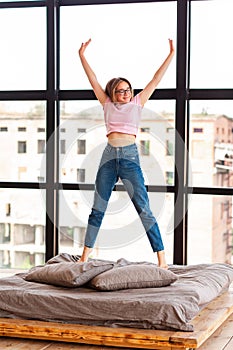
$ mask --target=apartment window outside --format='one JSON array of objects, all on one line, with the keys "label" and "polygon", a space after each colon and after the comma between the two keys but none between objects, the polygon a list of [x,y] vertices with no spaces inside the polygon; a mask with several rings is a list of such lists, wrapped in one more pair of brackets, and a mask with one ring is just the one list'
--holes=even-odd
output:
[{"label": "apartment window outside", "polygon": [[37,152],[38,154],[42,154],[45,153],[45,140],[38,140],[37,143]]},{"label": "apartment window outside", "polygon": [[85,181],[85,169],[77,169],[77,182],[79,182],[84,183]]},{"label": "apartment window outside", "polygon": [[42,176],[38,176],[37,179],[38,182],[44,182],[45,180],[46,179]]},{"label": "apartment window outside", "polygon": [[0,132],[7,132],[8,130],[8,128],[6,127],[0,127]]},{"label": "apartment window outside", "polygon": [[168,172],[170,171],[166,172],[166,184],[169,185],[173,185],[174,181],[174,173],[172,172]]},{"label": "apartment window outside", "polygon": [[166,155],[171,156],[175,155],[174,154],[173,147],[173,143],[171,141],[167,140],[166,141]]},{"label": "apartment window outside", "polygon": [[150,128],[148,127],[143,127],[139,129],[141,130],[140,131],[143,133],[149,133],[150,132]]},{"label": "apartment window outside", "polygon": [[61,141],[60,139],[60,152],[61,154],[65,154],[66,152],[66,140],[62,139]]},{"label": "apartment window outside", "polygon": [[18,127],[18,132],[26,132],[26,127]]},{"label": "apartment window outside", "polygon": [[44,133],[45,132],[45,128],[43,128],[39,127],[38,129],[37,127],[37,132],[40,133]]},{"label": "apartment window outside", "polygon": [[0,265],[5,268],[9,268],[11,267],[10,260],[10,251],[8,250],[3,250],[5,251],[0,251]]},{"label": "apartment window outside", "polygon": [[77,153],[80,154],[86,154],[86,140],[77,140]]},{"label": "apartment window outside", "polygon": [[8,203],[6,205],[6,216],[10,216],[11,214],[11,205],[12,204]]},{"label": "apartment window outside", "polygon": [[203,133],[203,128],[193,128],[193,132],[196,133]]},{"label": "apartment window outside", "polygon": [[166,146],[166,156],[174,156],[174,152],[175,136],[175,128],[170,126],[166,128],[166,138],[165,142]]},{"label": "apartment window outside", "polygon": [[21,154],[25,154],[27,151],[27,142],[25,141],[18,141],[18,153]]},{"label": "apartment window outside", "polygon": [[[2,244],[9,243],[10,241],[11,229],[11,225],[8,223],[0,223],[0,243]],[[1,250],[0,253],[1,255]]]},{"label": "apartment window outside", "polygon": [[148,140],[142,140],[141,139],[140,144],[141,155],[146,156],[150,155],[150,141]]}]

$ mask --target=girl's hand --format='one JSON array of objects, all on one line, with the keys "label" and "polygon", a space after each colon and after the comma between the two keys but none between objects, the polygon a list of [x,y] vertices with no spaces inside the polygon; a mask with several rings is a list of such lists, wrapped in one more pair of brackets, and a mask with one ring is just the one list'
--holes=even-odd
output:
[{"label": "girl's hand", "polygon": [[88,45],[90,44],[91,40],[90,38],[87,42],[81,44],[81,46],[79,50],[79,54],[81,57],[84,53]]},{"label": "girl's hand", "polygon": [[173,43],[173,40],[171,39],[167,39],[169,40],[170,54],[173,54],[175,51]]}]

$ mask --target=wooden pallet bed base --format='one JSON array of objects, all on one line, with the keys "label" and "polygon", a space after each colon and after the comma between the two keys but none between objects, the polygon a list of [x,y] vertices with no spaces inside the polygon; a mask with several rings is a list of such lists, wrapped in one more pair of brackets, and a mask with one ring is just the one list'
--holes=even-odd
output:
[{"label": "wooden pallet bed base", "polygon": [[29,320],[0,318],[0,336],[23,338],[72,342],[85,344],[113,346],[119,347],[149,349],[157,350],[161,349],[165,350],[192,349],[197,349],[212,335],[233,312],[233,291],[228,291],[217,298],[210,303],[193,319],[192,323],[194,326],[194,332],[150,330],[127,328],[116,328],[93,326],[87,326],[75,324],[69,324]]}]

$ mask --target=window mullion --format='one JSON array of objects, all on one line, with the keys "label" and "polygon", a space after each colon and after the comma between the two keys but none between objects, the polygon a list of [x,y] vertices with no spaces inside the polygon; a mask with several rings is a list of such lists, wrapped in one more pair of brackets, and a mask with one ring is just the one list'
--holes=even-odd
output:
[{"label": "window mullion", "polygon": [[187,195],[186,192],[186,179],[185,175],[186,171],[186,136],[187,132],[186,117],[187,79],[187,40],[188,14],[189,8],[187,3],[181,0],[177,0],[177,24],[178,22],[177,31],[177,88],[176,111],[176,127],[175,152],[175,194],[174,217],[174,256],[173,260],[175,264],[185,264],[187,259],[186,252],[186,219],[185,210],[186,206],[185,204]]},{"label": "window mullion", "polygon": [[56,213],[55,208],[56,192],[54,184],[55,182],[55,167],[56,163],[55,158],[55,141],[56,143],[55,132],[55,92],[55,32],[54,28],[55,18],[55,12],[54,3],[50,1],[47,5],[47,109],[46,114],[47,126],[46,130],[47,130],[46,140],[47,144],[46,151],[46,225],[45,234],[46,250],[45,259],[46,261],[57,253],[56,240],[56,234],[57,236],[55,221],[56,223]]}]

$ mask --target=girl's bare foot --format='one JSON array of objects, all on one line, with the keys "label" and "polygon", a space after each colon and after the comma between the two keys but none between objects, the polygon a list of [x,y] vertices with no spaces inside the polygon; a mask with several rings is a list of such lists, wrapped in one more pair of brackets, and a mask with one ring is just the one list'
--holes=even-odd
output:
[{"label": "girl's bare foot", "polygon": [[163,251],[159,251],[157,252],[158,262],[158,266],[165,269],[168,269],[168,266],[166,262],[165,256],[165,252]]},{"label": "girl's bare foot", "polygon": [[84,246],[82,254],[79,260],[77,261],[78,263],[82,262],[86,262],[88,261],[88,257],[90,253],[91,253],[93,249],[88,247]]}]

